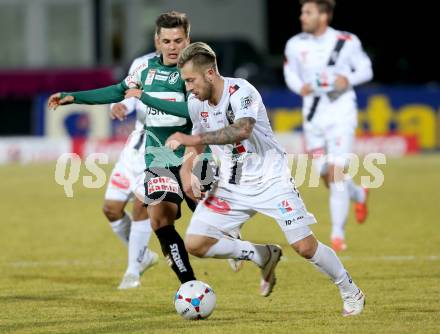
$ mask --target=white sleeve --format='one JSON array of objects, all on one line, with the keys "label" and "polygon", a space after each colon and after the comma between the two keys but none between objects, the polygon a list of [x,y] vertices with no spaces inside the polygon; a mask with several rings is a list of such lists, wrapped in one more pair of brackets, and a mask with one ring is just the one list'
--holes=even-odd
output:
[{"label": "white sleeve", "polygon": [[349,64],[352,70],[352,71],[348,73],[344,73],[348,80],[351,86],[355,86],[369,81],[373,78],[373,74],[371,61],[368,56],[364,51],[361,44],[360,40],[354,35],[352,35],[351,48],[349,58]]},{"label": "white sleeve", "polygon": [[302,88],[304,84],[300,77],[300,65],[297,58],[296,59],[291,42],[287,42],[285,50],[285,60],[283,68],[284,78],[287,86],[291,90],[299,95]]},{"label": "white sleeve", "polygon": [[130,66],[128,73],[128,75],[133,74],[134,72],[137,68],[139,66],[142,64],[142,58],[140,57],[135,59],[134,59],[131,65]]},{"label": "white sleeve", "polygon": [[[142,66],[143,62],[143,57],[141,57],[134,59],[134,60],[130,66],[128,73],[128,75],[126,79],[131,76],[135,76],[135,71]],[[136,98],[128,98],[118,103],[120,103],[124,104],[127,108],[127,114],[131,113],[131,112],[135,111],[136,102]],[[115,103],[111,103],[110,108],[112,108],[115,104]]]},{"label": "white sleeve", "polygon": [[142,72],[147,68],[148,68],[148,60],[142,62],[133,69],[124,80],[125,85],[130,88],[136,88],[141,89],[143,85],[142,86],[141,76]]},{"label": "white sleeve", "polygon": [[[126,106],[127,110],[126,114],[129,114],[135,111],[136,110],[136,106],[138,99],[137,99],[133,97],[130,98],[122,100],[124,101],[118,102]],[[113,108],[113,107],[116,103],[112,103],[109,108]]]},{"label": "white sleeve", "polygon": [[239,89],[232,94],[230,100],[231,106],[235,116],[234,121],[235,121],[241,118],[248,117],[254,118],[256,121],[258,116],[259,105],[261,98],[255,88],[254,88],[249,84],[240,86]]}]

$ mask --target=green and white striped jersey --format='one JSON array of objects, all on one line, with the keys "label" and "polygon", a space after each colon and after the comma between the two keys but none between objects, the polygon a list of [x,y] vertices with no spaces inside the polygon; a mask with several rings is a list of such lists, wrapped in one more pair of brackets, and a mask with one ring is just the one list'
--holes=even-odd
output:
[{"label": "green and white striped jersey", "polygon": [[[182,157],[185,149],[182,147],[175,151],[170,150],[164,146],[166,140],[169,136],[178,131],[188,134],[191,134],[192,124],[188,117],[181,117],[168,114],[157,108],[147,106],[145,125],[145,130],[147,134],[146,145],[146,167],[158,167],[179,166],[182,162]],[[133,71],[122,83],[129,88],[137,88],[141,89],[150,96],[164,100],[178,102],[186,102],[186,97],[185,82],[180,78],[180,73],[175,65],[169,66],[163,64],[160,55],[152,58],[148,59],[137,67]]]}]

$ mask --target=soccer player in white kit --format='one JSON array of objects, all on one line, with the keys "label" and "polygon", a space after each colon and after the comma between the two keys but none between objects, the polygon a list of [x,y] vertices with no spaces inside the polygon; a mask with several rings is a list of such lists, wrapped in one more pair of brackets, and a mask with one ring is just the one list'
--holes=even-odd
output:
[{"label": "soccer player in white kit", "polygon": [[[144,191],[145,149],[145,131],[144,127],[146,115],[146,105],[134,98],[130,98],[111,105],[111,117],[123,121],[129,113],[136,112],[135,128],[130,135],[124,148],[112,171],[106,190],[103,211],[108,220],[113,231],[128,247],[128,266],[118,289],[128,289],[140,287],[140,275],[147,269],[158,262],[158,255],[147,248],[151,236],[152,230],[147,210],[143,203]],[[156,56],[155,52],[135,59],[128,70],[130,74],[141,64],[147,60]],[[127,204],[133,198],[133,208],[132,217],[124,211]]]},{"label": "soccer player in white kit", "polygon": [[[262,99],[257,90],[246,80],[222,77],[218,72],[215,53],[206,43],[197,42],[190,45],[181,52],[178,63],[187,89],[191,94],[188,100],[188,104],[178,103],[187,107],[193,124],[193,134],[189,135],[178,132],[169,137],[165,145],[175,150],[181,145],[187,146],[186,159],[181,170],[183,188],[189,197],[196,197],[200,185],[198,180],[191,174],[195,153],[202,153],[205,145],[209,145],[215,154],[219,155],[221,162],[218,184],[198,205],[193,215],[186,234],[185,244],[189,252],[197,257],[228,258],[239,259],[251,261],[261,268],[260,292],[262,296],[269,296],[276,282],[275,269],[281,257],[281,247],[273,244],[255,244],[248,241],[226,237],[229,232],[241,226],[258,211],[276,220],[293,249],[331,279],[339,288],[343,302],[343,316],[350,316],[362,313],[365,301],[364,295],[348,274],[334,251],[318,241],[308,225],[316,223],[315,217],[307,211],[290,175],[285,152],[274,137]],[[142,93],[141,100],[147,104],[161,103],[162,110],[169,113],[176,112],[176,107],[164,108],[164,104],[177,104],[177,102],[159,101]]]},{"label": "soccer player in white kit", "polygon": [[333,29],[329,26],[335,4],[334,0],[301,0],[302,7],[300,19],[303,32],[288,40],[285,50],[284,78],[289,89],[303,97],[303,126],[307,151],[313,159],[313,166],[319,170],[326,185],[330,190],[330,212],[332,224],[331,240],[334,251],[341,251],[347,248],[345,241],[345,226],[348,215],[350,200],[355,201],[355,213],[358,223],[363,223],[367,216],[367,189],[355,184],[352,179],[344,175],[344,170],[349,162],[349,155],[352,151],[357,123],[357,108],[356,97],[353,87],[371,80],[373,75],[371,61],[365,53],[358,38],[353,34]]}]

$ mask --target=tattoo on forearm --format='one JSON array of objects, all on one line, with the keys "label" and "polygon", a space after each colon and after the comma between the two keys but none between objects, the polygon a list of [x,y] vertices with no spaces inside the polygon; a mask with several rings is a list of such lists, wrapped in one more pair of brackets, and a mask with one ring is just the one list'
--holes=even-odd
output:
[{"label": "tattoo on forearm", "polygon": [[204,133],[200,135],[201,139],[201,143],[206,145],[213,144],[226,144],[235,143],[248,137],[251,133],[253,129],[255,123],[255,119],[250,117],[244,117],[246,118],[241,118],[234,123],[222,129],[215,131]]}]

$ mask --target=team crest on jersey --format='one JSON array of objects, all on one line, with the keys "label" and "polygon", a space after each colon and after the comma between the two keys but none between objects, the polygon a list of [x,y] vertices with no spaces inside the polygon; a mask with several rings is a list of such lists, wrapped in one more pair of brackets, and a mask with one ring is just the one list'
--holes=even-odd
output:
[{"label": "team crest on jersey", "polygon": [[154,69],[150,69],[148,72],[145,82],[145,85],[151,85],[154,79],[156,74],[156,70]]},{"label": "team crest on jersey", "polygon": [[201,111],[203,112],[200,112],[200,116],[202,125],[203,126],[207,128],[209,128],[208,119],[209,113],[205,111]]},{"label": "team crest on jersey", "polygon": [[179,72],[175,71],[176,72],[171,73],[168,78],[168,83],[170,84],[174,84],[178,81],[180,74],[179,76]]},{"label": "team crest on jersey", "polygon": [[229,86],[229,89],[228,90],[230,95],[232,95],[240,88],[237,84],[233,86]]}]

